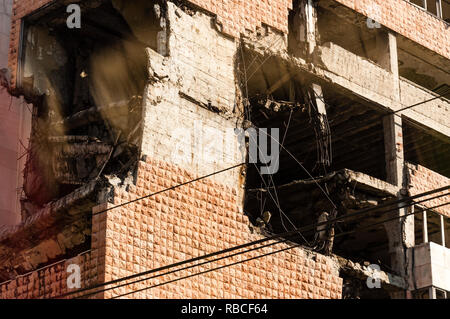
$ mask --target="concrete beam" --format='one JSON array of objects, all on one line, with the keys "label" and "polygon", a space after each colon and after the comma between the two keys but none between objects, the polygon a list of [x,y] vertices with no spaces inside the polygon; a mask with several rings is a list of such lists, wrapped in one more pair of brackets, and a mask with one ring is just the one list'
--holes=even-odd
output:
[{"label": "concrete beam", "polygon": [[302,44],[302,49],[303,53],[310,57],[313,53],[317,45],[316,37],[317,33],[317,14],[315,5],[313,0],[300,0],[295,19],[295,25],[297,29],[295,33],[297,36],[296,41]]},{"label": "concrete beam", "polygon": [[[407,271],[406,267],[407,263],[405,252],[405,248],[414,246],[414,216],[403,217],[407,214],[407,208],[401,208],[392,213],[392,217],[398,217],[398,219],[385,223],[385,227],[388,235],[389,245],[389,253],[391,257],[391,264],[393,269],[402,275],[407,275]],[[403,145],[402,118],[397,115],[393,114],[383,117],[385,147],[386,173],[388,182],[402,189],[404,178],[404,158]],[[402,197],[401,193],[398,193],[399,198]]]},{"label": "concrete beam", "polygon": [[404,163],[403,144],[402,121],[401,117],[394,115],[388,115],[383,118],[385,148],[386,171],[387,181],[392,184],[401,187],[403,180],[403,167]]},{"label": "concrete beam", "polygon": [[341,271],[345,272],[361,280],[367,280],[367,278],[371,278],[378,279],[383,286],[387,286],[393,288],[405,290],[407,288],[407,284],[405,280],[401,277],[390,273],[385,272],[381,270],[376,272],[369,267],[352,261],[339,256],[332,256],[337,262],[340,267]]},{"label": "concrete beam", "polygon": [[388,32],[389,62],[389,68],[393,75],[394,79],[394,84],[393,88],[395,92],[395,96],[397,101],[401,100],[400,99],[399,69],[398,62],[398,61],[397,39],[395,34],[391,32]]}]

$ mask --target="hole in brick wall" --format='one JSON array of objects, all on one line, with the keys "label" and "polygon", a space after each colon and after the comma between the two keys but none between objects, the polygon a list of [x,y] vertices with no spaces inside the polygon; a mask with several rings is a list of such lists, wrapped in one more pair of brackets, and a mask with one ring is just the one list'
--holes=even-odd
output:
[{"label": "hole in brick wall", "polygon": [[36,102],[37,111],[33,119],[31,146],[25,171],[24,188],[27,200],[39,206],[66,195],[83,185],[101,176],[109,174],[125,177],[137,161],[141,125],[142,97],[148,77],[146,47],[166,55],[166,10],[162,1],[145,1],[103,0],[92,2],[81,2],[81,28],[68,28],[66,7],[58,2],[26,18],[21,46],[22,58],[19,86],[23,94]]},{"label": "hole in brick wall", "polygon": [[450,67],[446,59],[435,53],[419,45],[404,37],[399,35],[397,38],[399,75],[404,79],[410,81],[419,86],[432,91],[439,95],[448,94],[445,98],[450,99],[450,91],[448,87],[450,84]]},{"label": "hole in brick wall", "polygon": [[135,1],[131,4],[118,0],[105,1],[95,7],[83,6],[81,11],[82,25],[80,29],[69,29],[66,24],[66,14],[61,12],[64,8],[55,8],[45,15],[41,14],[38,18],[26,20],[26,29],[22,46],[23,55],[22,76],[22,85],[24,90],[31,95],[45,95],[47,108],[42,111],[44,115],[48,108],[64,117],[94,105],[101,106],[120,101],[142,93],[147,77],[145,47],[163,51],[159,46],[163,46],[158,41],[158,34],[162,29],[160,19],[156,14],[162,15],[162,6],[155,10],[157,2]]},{"label": "hole in brick wall", "polygon": [[305,56],[307,48],[304,42],[304,27],[300,26],[305,22],[301,15],[299,7],[301,1],[297,0],[293,0],[293,7],[294,9],[289,12],[288,21],[288,26],[289,30],[288,37],[288,49],[291,54],[298,56]]},{"label": "hole in brick wall", "polygon": [[[246,119],[255,128],[279,129],[279,141],[288,151],[280,147],[279,169],[274,175],[260,175],[261,164],[248,164],[246,179],[246,195],[244,209],[249,216],[254,226],[262,225],[267,232],[281,233],[294,228],[313,224],[326,212],[331,213],[334,209],[329,200],[311,179],[311,175],[316,178],[320,187],[328,192],[331,200],[339,205],[339,214],[343,214],[376,204],[386,196],[376,191],[371,193],[357,187],[346,173],[345,169],[364,173],[382,180],[386,179],[385,160],[380,154],[384,154],[384,134],[380,111],[364,103],[355,96],[350,96],[322,83],[323,96],[319,96],[311,95],[312,82],[305,73],[292,71],[289,65],[274,57],[270,57],[263,64],[255,63],[246,73],[252,75],[247,84],[249,99],[249,105],[245,113]],[[338,240],[333,251],[339,250],[345,256],[353,257],[363,260],[383,260],[384,264],[389,264],[389,258],[385,255],[387,239],[384,227],[379,227],[366,236],[365,233],[344,236]],[[315,98],[317,103],[325,101],[326,114],[331,134],[331,149],[318,142],[318,138],[314,116],[318,116],[310,108],[311,96]],[[322,249],[317,242],[317,231],[313,230],[303,234],[307,241],[317,248]],[[347,225],[339,227],[348,231],[362,227],[361,223],[355,221]],[[331,163],[327,164],[322,156],[325,148],[330,151]],[[249,50],[244,57],[248,66],[248,61],[257,60]],[[265,211],[270,212],[270,225],[264,225]],[[303,242],[300,238],[295,241]]]},{"label": "hole in brick wall", "polygon": [[318,44],[327,47],[328,43],[333,43],[359,56],[375,63],[387,70],[390,71],[388,33],[383,27],[374,20],[368,22],[368,18],[353,11],[345,9],[337,10],[330,10],[324,6],[319,6],[317,10],[318,17],[317,18]]},{"label": "hole in brick wall", "polygon": [[450,1],[448,0],[442,0],[442,19],[448,23],[450,23]]},{"label": "hole in brick wall", "polygon": [[404,150],[404,155],[407,162],[424,166],[437,173],[450,178],[450,168],[448,164],[450,161],[450,139],[437,132],[431,131],[428,132],[419,126],[409,122],[404,122],[403,126]]}]

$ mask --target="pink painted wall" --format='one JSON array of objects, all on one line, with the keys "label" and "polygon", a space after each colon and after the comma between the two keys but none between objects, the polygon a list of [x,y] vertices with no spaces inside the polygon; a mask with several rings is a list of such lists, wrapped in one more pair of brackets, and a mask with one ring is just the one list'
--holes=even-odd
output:
[{"label": "pink painted wall", "polygon": [[[0,87],[0,226],[7,224],[11,225],[20,222],[20,207],[19,203],[20,195],[20,188],[22,184],[22,176],[21,172],[24,166],[26,157],[23,157],[21,161],[17,159],[24,153],[24,149],[19,140],[27,147],[30,131],[31,123],[31,114],[26,104],[20,99],[12,98],[4,88]],[[8,67],[8,53],[10,34],[10,20],[13,0],[0,0],[0,69]]]}]

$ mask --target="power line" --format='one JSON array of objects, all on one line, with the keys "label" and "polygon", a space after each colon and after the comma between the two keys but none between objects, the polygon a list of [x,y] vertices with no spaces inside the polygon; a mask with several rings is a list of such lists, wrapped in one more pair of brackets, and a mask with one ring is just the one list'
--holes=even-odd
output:
[{"label": "power line", "polygon": [[[279,202],[277,192],[275,188],[274,190],[274,194],[275,192],[276,200],[273,196],[269,190],[268,193],[279,210],[280,214],[280,219],[286,231],[288,231],[284,225],[283,221],[282,216],[285,216],[290,223],[294,228],[295,229],[296,227],[287,215],[283,211]],[[254,164],[255,168],[259,174],[263,182],[267,189],[271,186],[268,186],[258,168],[256,164]],[[254,140],[252,141],[257,145],[257,149],[262,157],[262,154],[260,148],[258,144],[254,139],[250,133],[250,137]],[[311,245],[310,244],[303,235],[299,232],[299,234],[308,245],[309,246]],[[275,186],[272,175],[270,173],[269,176],[270,177],[273,184]],[[281,145],[283,144],[281,144],[277,141],[279,145]],[[277,158],[277,162],[278,161],[279,158]]]},{"label": "power line", "polygon": [[[392,112],[389,114],[395,114],[399,112],[401,112],[408,109],[413,108],[420,105],[430,102],[434,100],[442,98],[446,96],[450,95],[450,91],[448,91],[445,93],[435,97],[428,100],[423,101],[406,107]],[[388,113],[387,115],[389,115]]]},{"label": "power line", "polygon": [[[205,265],[211,263],[226,259],[233,257],[253,251],[272,246],[277,244],[284,243],[289,241],[289,239],[283,239],[285,240],[278,241],[261,246],[256,247],[246,250],[242,252],[238,252],[233,254],[224,256],[197,264],[192,265],[184,267],[180,269],[176,269],[171,271],[149,277],[131,282],[121,284],[117,286],[107,288],[93,292],[74,298],[79,299],[91,296],[103,292],[116,289],[133,284],[152,279],[172,274],[193,268]],[[297,237],[299,234],[295,234],[287,237]]]},{"label": "power line", "polygon": [[[308,174],[316,183],[319,187],[324,193],[329,198],[327,194],[325,192],[316,181],[314,178],[303,166],[285,147],[279,143],[277,144],[279,144],[293,157]],[[270,54],[269,57],[264,60],[261,64],[252,74],[247,80],[246,78],[246,84],[250,79],[256,72],[270,57]],[[438,98],[436,98],[416,104],[409,107],[408,108],[414,107],[425,103],[433,100]],[[405,109],[399,110],[394,113],[407,109],[406,107]],[[154,194],[148,195],[151,196],[156,195],[156,193]],[[334,206],[336,209],[336,207],[332,201],[330,200]],[[250,64],[251,66],[256,59]],[[221,257],[224,258],[229,258],[230,256],[226,257]],[[113,207],[109,209],[113,209],[117,207]],[[115,287],[114,289],[118,288],[119,287]],[[180,186],[174,186],[176,187],[174,188],[178,187]],[[240,164],[242,165],[246,164],[244,163],[245,164]],[[314,94],[316,94],[315,91]],[[162,192],[166,190],[161,191]],[[208,272],[212,270],[207,271]],[[195,265],[198,266],[200,265]],[[179,185],[181,186],[183,185]],[[168,190],[170,190],[169,188]],[[144,198],[146,198],[145,196]],[[118,207],[120,207],[119,205]],[[96,293],[98,293],[97,291]],[[134,291],[133,293],[135,293]],[[248,97],[247,98],[248,100]],[[264,182],[264,179],[263,180]],[[281,213],[281,210],[280,211]]]},{"label": "power line", "polygon": [[127,202],[111,207],[93,214],[91,216],[95,216],[106,212],[114,209],[122,207],[127,205],[147,198],[152,197],[165,192],[193,183],[212,176],[228,171],[241,166],[246,165],[246,163],[244,162],[212,173],[207,175],[202,176],[184,183],[178,184],[171,187],[147,195]]},{"label": "power line", "polygon": [[[245,248],[271,240],[277,239],[284,236],[294,235],[298,231],[307,231],[319,226],[327,225],[343,219],[357,216],[361,214],[404,202],[408,200],[413,200],[420,197],[427,196],[434,193],[441,192],[446,189],[450,189],[450,185],[446,188],[442,188],[416,195],[415,196],[382,204],[375,207],[365,209],[351,214],[347,214],[343,216],[337,217],[326,222],[319,223],[302,227],[292,231],[267,237],[259,240],[240,245],[205,255],[193,258],[188,260],[147,271],[137,274],[103,283],[82,289],[59,296],[62,297],[101,287],[107,285],[116,283],[125,280],[130,280],[145,275],[189,263],[212,257],[239,249]],[[419,202],[415,202],[414,205],[440,197],[446,196],[449,194],[442,194],[432,198],[423,200]],[[396,207],[385,212],[387,212],[411,206],[410,204],[402,207]]]},{"label": "power line", "polygon": [[272,252],[264,254],[264,255],[257,256],[241,261],[236,262],[218,267],[208,270],[193,274],[179,278],[166,282],[165,282],[148,287],[147,287],[131,292],[117,296],[111,298],[111,299],[115,299],[126,296],[132,294],[161,286],[196,276],[205,274],[210,272],[219,270],[225,268],[226,268],[239,264],[246,262],[264,257],[285,251],[295,248],[301,247],[303,245],[299,244],[296,244],[296,245]]},{"label": "power line", "polygon": [[[300,243],[292,246],[288,247],[268,253],[246,259],[246,260],[236,262],[218,267],[200,272],[192,274],[165,282],[154,285],[116,296],[109,299],[115,299],[133,294],[172,283],[175,282],[186,279],[196,276],[202,275],[210,272],[215,271],[253,260],[261,258],[278,253],[297,248],[301,247]],[[369,228],[375,226],[373,225],[382,224],[392,220],[395,220],[419,213],[428,209],[422,209],[406,215],[393,218],[382,221],[382,222],[369,225],[368,224]],[[443,204],[435,206],[429,209],[434,209],[440,207],[450,204],[449,202]],[[152,278],[147,278],[140,281],[146,281]],[[333,236],[336,237],[340,235],[340,234]],[[362,227],[367,229],[367,226]],[[351,232],[358,232],[355,230]],[[129,284],[134,284],[133,282]]]},{"label": "power line", "polygon": [[[399,200],[392,201],[384,203],[375,207],[368,208],[351,214],[347,214],[330,220],[325,222],[310,225],[299,228],[295,230],[280,234],[274,235],[255,241],[232,247],[216,252],[197,257],[191,259],[165,266],[143,272],[103,283],[84,288],[58,296],[57,298],[60,298],[90,290],[102,287],[106,285],[114,284],[125,280],[129,280],[146,275],[190,263],[222,254],[249,247],[254,245],[259,244],[282,237],[295,235],[299,231],[307,231],[315,228],[319,226],[327,225],[343,219],[353,217],[382,208],[398,204],[436,193],[450,189],[450,186],[445,187],[429,191]],[[440,197],[449,195],[447,194],[442,194],[413,204],[415,205],[421,202],[428,201]],[[388,212],[412,205],[407,205],[403,207],[395,207],[385,212]]]},{"label": "power line", "polygon": [[[154,193],[144,196],[128,202],[117,205],[93,214],[93,216],[112,210],[116,208],[122,207],[129,204],[154,196],[167,191],[172,190],[177,188],[215,175],[241,166],[246,165],[246,163],[241,163],[225,169],[209,174],[187,182],[180,184],[174,186]],[[297,162],[314,181],[317,185],[327,197],[336,209],[336,206],[323,189],[317,182],[316,180],[309,172],[286,148],[277,141],[280,146],[287,151],[289,155],[293,157]],[[426,102],[422,102],[414,106],[421,104]],[[205,256],[201,258],[206,258]],[[269,240],[271,239],[266,239]],[[89,288],[92,289],[94,288]]]},{"label": "power line", "polygon": [[[298,237],[297,234],[291,234],[282,240],[278,241],[259,247],[255,247],[242,252],[238,252],[234,254],[220,257],[213,260],[203,262],[198,264],[192,265],[179,269],[174,270],[142,279],[112,287],[110,287],[80,296],[75,298],[83,298],[87,297],[103,292],[123,287],[129,285],[134,284],[163,276],[168,275],[182,271],[218,261],[236,256],[238,255],[245,254],[252,251],[257,250],[290,241],[289,237]],[[428,201],[443,196],[450,195],[450,193],[444,195],[440,195],[433,198],[428,199],[417,202],[401,207],[402,208],[413,206],[425,201]],[[356,231],[346,232],[331,236],[335,238],[355,232]],[[381,222],[381,224],[387,221],[393,220],[401,218],[408,216],[409,215],[405,215],[397,217]],[[444,205],[439,205],[432,208],[425,208],[427,209],[431,209],[438,208]],[[363,226],[358,228],[358,231],[362,229],[367,228],[367,226]],[[380,224],[378,223],[374,223],[376,224],[367,225],[370,227]],[[363,220],[365,217],[360,217],[357,221]],[[385,213],[393,210],[386,210]],[[352,220],[353,223],[356,220]],[[308,230],[314,230],[313,228]],[[280,234],[281,237],[284,234]]]}]

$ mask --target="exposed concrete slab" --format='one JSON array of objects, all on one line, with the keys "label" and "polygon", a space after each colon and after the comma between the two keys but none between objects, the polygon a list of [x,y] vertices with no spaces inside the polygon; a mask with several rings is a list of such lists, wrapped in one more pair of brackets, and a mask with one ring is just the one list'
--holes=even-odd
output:
[{"label": "exposed concrete slab", "polygon": [[412,275],[410,279],[410,290],[424,288],[432,286],[449,291],[450,291],[450,249],[432,242],[428,242],[414,247],[408,250],[408,254],[410,258],[414,258],[414,267]]},{"label": "exposed concrete slab", "polygon": [[396,196],[399,190],[399,187],[366,174],[360,172],[356,172],[346,169],[345,171],[349,176],[351,181],[357,182],[356,187],[369,190],[373,192],[382,193],[387,195]]},{"label": "exposed concrete slab", "polygon": [[[262,59],[270,55],[275,56],[291,68],[295,72],[305,72],[318,81],[324,81],[333,85],[338,89],[360,98],[387,111],[396,111],[436,96],[424,88],[405,84],[405,80],[400,78],[400,102],[396,97],[394,75],[374,63],[360,57],[334,44],[330,44],[329,47],[319,46],[315,50],[316,58],[314,63],[310,63],[300,57],[294,57],[286,52],[278,52],[268,47],[257,46],[248,39],[244,39],[245,48],[257,54],[261,55]],[[398,113],[398,116],[403,115],[429,129],[437,131],[450,138],[450,112],[445,99],[438,99]],[[416,97],[413,102],[405,96]]]},{"label": "exposed concrete slab", "polygon": [[53,259],[58,256],[62,256],[67,250],[84,243],[91,230],[87,219],[79,218],[82,214],[91,212],[93,204],[100,200],[99,193],[105,183],[99,180],[95,180],[81,187],[72,193],[48,205],[28,218],[20,224],[15,226],[4,226],[0,228],[0,280],[15,276],[25,271],[29,271]]},{"label": "exposed concrete slab", "polygon": [[351,275],[359,279],[364,280],[368,278],[375,278],[380,280],[382,286],[387,286],[392,288],[401,289],[406,289],[407,285],[404,278],[398,276],[381,270],[376,272],[372,269],[367,266],[357,263],[339,256],[333,256],[333,259],[335,259],[339,265],[342,271],[346,272]]}]

